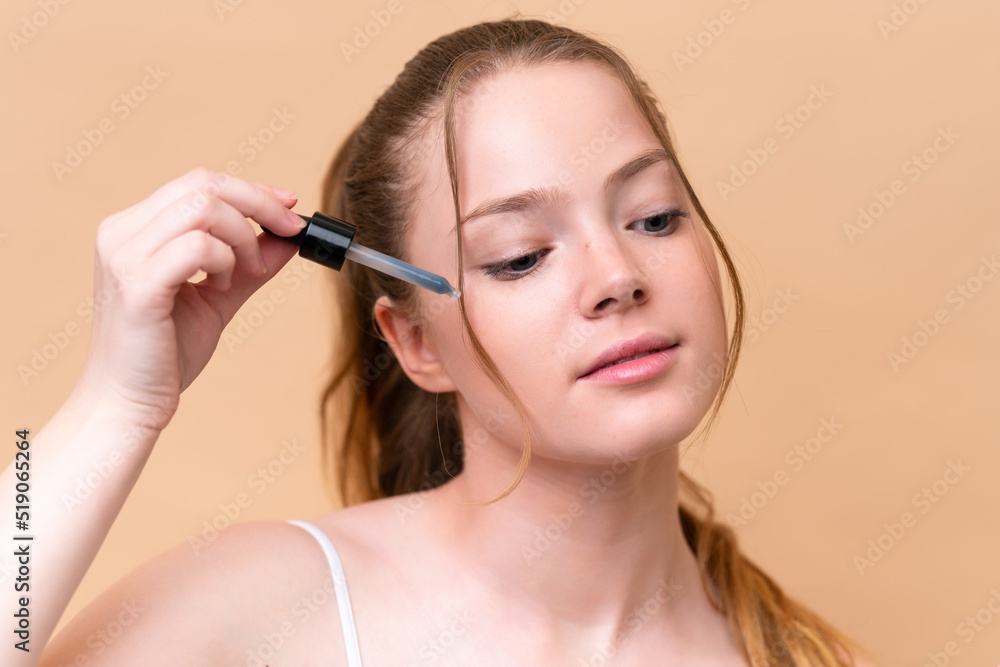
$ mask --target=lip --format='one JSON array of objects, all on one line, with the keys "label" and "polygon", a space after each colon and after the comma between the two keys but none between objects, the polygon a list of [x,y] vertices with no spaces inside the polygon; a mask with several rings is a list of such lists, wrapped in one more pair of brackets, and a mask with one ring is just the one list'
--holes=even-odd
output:
[{"label": "lip", "polygon": [[[578,379],[594,379],[626,381],[645,379],[663,370],[675,360],[676,350],[669,349],[678,345],[678,341],[654,334],[644,334],[633,339],[617,343],[600,354],[597,359],[588,366]],[[656,352],[646,356],[605,368],[609,364],[625,358],[646,352]]]}]

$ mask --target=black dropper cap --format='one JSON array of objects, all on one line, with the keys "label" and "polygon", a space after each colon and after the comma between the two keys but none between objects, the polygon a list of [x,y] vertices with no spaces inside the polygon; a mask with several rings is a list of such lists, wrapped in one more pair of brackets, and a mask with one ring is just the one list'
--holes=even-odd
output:
[{"label": "black dropper cap", "polygon": [[345,259],[346,253],[353,240],[357,228],[345,221],[324,214],[316,211],[311,217],[298,214],[307,224],[300,232],[293,236],[281,236],[264,227],[265,232],[291,242],[299,246],[299,256],[340,271]]}]

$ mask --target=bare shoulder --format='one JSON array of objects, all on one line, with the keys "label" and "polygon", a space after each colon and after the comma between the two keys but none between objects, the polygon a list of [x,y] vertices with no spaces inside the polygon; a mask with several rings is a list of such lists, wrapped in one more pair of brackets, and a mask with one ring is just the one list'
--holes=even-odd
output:
[{"label": "bare shoulder", "polygon": [[255,521],[230,526],[210,542],[193,540],[180,543],[134,568],[90,603],[45,648],[38,666],[76,664],[81,655],[92,665],[119,664],[173,665],[179,662],[190,665],[246,664],[255,653],[267,665],[266,654],[281,651],[282,661],[344,664],[343,639],[331,630],[339,623],[337,605],[328,603],[334,592],[327,561],[316,539],[300,527],[284,521]]},{"label": "bare shoulder", "polygon": [[[348,581],[357,580],[356,585],[374,584],[393,580],[395,575],[408,571],[407,576],[399,579],[391,585],[407,585],[407,577],[422,578],[427,574],[418,568],[418,564],[426,561],[429,537],[438,532],[438,527],[425,511],[426,495],[417,492],[367,501],[317,518],[314,522],[331,540],[341,557]],[[399,559],[402,553],[408,554],[405,559]]]}]

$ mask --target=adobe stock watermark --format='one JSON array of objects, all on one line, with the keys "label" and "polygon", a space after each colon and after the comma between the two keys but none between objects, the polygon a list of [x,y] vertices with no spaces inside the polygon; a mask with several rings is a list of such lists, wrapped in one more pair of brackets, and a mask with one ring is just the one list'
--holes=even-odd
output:
[{"label": "adobe stock watermark", "polygon": [[[872,227],[907,191],[907,186],[903,179],[897,178],[892,180],[886,190],[876,189],[873,193],[873,199],[866,205],[858,207],[855,223],[844,223],[843,228],[848,241],[852,244]],[[915,183],[938,161],[942,154],[946,152],[955,144],[955,140],[960,137],[949,124],[948,128],[938,127],[934,138],[926,148],[912,155],[902,163],[900,169],[911,183]]]},{"label": "adobe stock watermark", "polygon": [[[374,382],[396,361],[395,355],[390,347],[387,346],[371,359],[365,359],[362,364],[360,374],[351,377],[352,391],[355,396],[366,390]],[[421,312],[425,323],[431,323],[451,305],[457,305],[449,296],[439,299],[435,299]],[[404,346],[413,334],[411,329],[400,334],[399,343]]]},{"label": "adobe stock watermark", "polygon": [[[356,396],[365,390],[381,376],[383,372],[395,363],[395,354],[387,347],[376,354],[374,359],[364,359],[360,373],[350,378],[352,386],[352,393]],[[441,295],[441,298],[433,298],[421,311],[421,315],[425,323],[431,323],[444,313],[458,307],[457,302],[448,297]],[[462,104],[469,104],[471,108],[478,105],[480,98],[472,97],[462,102]],[[399,338],[400,344],[405,344],[408,340],[411,331],[407,330]]]},{"label": "adobe stock watermark", "polygon": [[[755,651],[758,664],[771,665],[785,663],[787,664],[790,653],[790,647],[794,646],[807,637],[805,633],[797,627],[792,627],[786,626],[781,628],[778,641],[766,643],[764,647]],[[808,637],[811,641],[813,637]]]},{"label": "adobe stock watermark", "polygon": [[779,151],[782,141],[787,143],[814,117],[815,113],[825,106],[834,94],[826,88],[826,84],[815,84],[810,86],[809,93],[803,103],[788,111],[776,120],[773,126],[779,137],[769,136],[758,146],[746,150],[747,158],[730,166],[730,174],[727,180],[716,180],[716,186],[723,203],[746,184],[769,160],[771,156]]},{"label": "adobe stock watermark", "polygon": [[409,662],[408,667],[418,667],[422,665],[432,665],[438,662],[460,639],[473,625],[470,609],[465,609],[461,613],[453,612],[451,622],[434,637],[426,642],[418,649],[419,663]]},{"label": "adobe stock watermark", "polygon": [[952,314],[961,310],[982,291],[984,287],[1000,270],[1000,266],[995,253],[989,257],[983,255],[979,265],[972,275],[956,285],[946,294],[945,302],[952,306],[952,313],[945,307],[940,307],[927,319],[920,318],[917,322],[917,327],[911,334],[902,336],[900,346],[887,353],[887,360],[893,371],[897,373],[901,367],[910,363],[941,331],[951,320]]},{"label": "adobe stock watermark", "polygon": [[212,8],[220,22],[224,20],[229,14],[233,13],[236,9],[244,4],[245,0],[212,0]]},{"label": "adobe stock watermark", "polygon": [[[74,310],[77,317],[46,334],[44,343],[28,352],[26,361],[19,364],[15,369],[24,387],[42,374],[83,330],[82,324],[90,324],[96,314],[106,307],[120,290],[135,279],[118,270],[112,287],[104,287],[93,296],[89,296],[78,302]],[[249,306],[245,305],[235,323],[225,330],[223,340],[230,352],[244,342],[273,313],[276,306],[285,303],[285,294],[279,290],[272,290],[266,295],[255,299]],[[237,152],[249,163],[273,141],[275,136],[284,130],[295,116],[285,107],[275,107],[269,120],[256,132],[248,136],[237,147]],[[241,163],[236,159],[227,161],[227,172],[213,173],[204,186],[195,191],[191,202],[180,204],[180,212],[189,220],[207,204],[209,196],[217,194],[231,176],[242,171]],[[310,262],[292,262],[282,278],[282,283],[292,291],[297,290],[308,276],[316,271],[317,265]],[[0,241],[7,236],[0,234]]]},{"label": "adobe stock watermark", "polygon": [[[61,662],[60,665],[70,665],[84,667],[91,664],[94,659],[101,655],[123,635],[126,629],[136,621],[145,608],[137,605],[134,599],[119,604],[121,609],[115,616],[102,627],[92,632],[84,639],[84,643],[91,651],[77,653],[71,662]],[[27,634],[27,630],[15,630],[15,634],[20,638]]]},{"label": "adobe stock watermark", "polygon": [[902,512],[896,521],[883,523],[884,531],[875,538],[868,541],[866,552],[853,556],[852,561],[860,576],[864,576],[866,570],[870,568],[900,541],[905,534],[917,524],[919,516],[927,514],[950,491],[951,487],[959,482],[971,468],[962,464],[961,459],[947,461],[948,466],[940,477],[924,487],[912,496],[911,503],[915,509],[919,510],[919,515],[909,511]]},{"label": "adobe stock watermark", "polygon": [[[496,77],[480,78],[473,87],[462,95],[456,95],[452,105],[456,117],[475,111],[488,99],[490,95],[500,89],[500,84]],[[418,160],[424,160],[432,150],[425,142],[423,146],[424,152],[417,156]]]},{"label": "adobe stock watermark", "polygon": [[843,424],[837,422],[837,417],[821,418],[819,427],[813,436],[787,450],[783,460],[790,468],[790,473],[783,468],[778,468],[770,478],[756,482],[758,490],[747,496],[741,497],[738,509],[734,512],[727,512],[725,518],[731,527],[735,528],[747,525],[776,495],[780,488],[788,484],[793,476],[799,472],[823,450],[843,428]]},{"label": "adobe stock watermark", "polygon": [[46,341],[39,346],[34,348],[29,352],[27,361],[18,364],[15,370],[23,385],[27,387],[31,380],[40,376],[61,353],[69,347],[71,341],[82,333],[82,329],[77,321],[71,319],[61,327],[46,334]]},{"label": "adobe stock watermark", "polygon": [[587,142],[576,147],[570,155],[570,160],[575,169],[563,169],[546,183],[544,187],[551,188],[564,187],[570,184],[575,175],[579,175],[584,170],[607,150],[608,146],[616,141],[627,127],[622,118],[616,117],[605,119],[600,131]]},{"label": "adobe stock watermark", "polygon": [[558,24],[564,22],[577,12],[580,7],[586,4],[587,0],[561,0],[555,9],[549,9],[545,10],[544,14],[548,21],[554,24]]},{"label": "adobe stock watermark", "polygon": [[61,11],[64,6],[69,4],[70,0],[37,0],[36,4],[39,9],[22,17],[18,32],[10,31],[7,34],[8,41],[14,53],[18,53],[47,26]]},{"label": "adobe stock watermark", "polygon": [[244,511],[252,505],[255,499],[261,495],[276,482],[299,457],[306,451],[306,447],[294,439],[282,441],[282,447],[278,454],[246,478],[246,486],[248,490],[240,491],[230,500],[218,504],[219,512],[210,519],[203,520],[201,533],[188,539],[188,544],[196,555],[216,540],[226,530],[235,524]]},{"label": "adobe stock watermark", "polygon": [[53,160],[51,165],[58,182],[62,183],[66,176],[83,164],[85,158],[93,154],[106,138],[118,128],[116,124],[124,121],[149,97],[150,93],[158,88],[170,73],[162,71],[159,65],[153,66],[146,66],[145,74],[138,83],[112,100],[109,106],[110,115],[103,117],[92,127],[84,128],[80,133],[84,136],[74,144],[66,144],[63,161]]},{"label": "adobe stock watermark", "polygon": [[179,212],[187,222],[202,212],[208,204],[211,197],[217,196],[233,179],[243,171],[243,162],[250,163],[271,145],[278,135],[285,131],[296,115],[288,110],[287,105],[280,108],[272,107],[270,117],[257,131],[246,136],[236,147],[236,153],[243,159],[233,158],[226,161],[224,170],[218,172],[201,166],[191,172],[197,172],[202,184],[192,192],[190,199],[182,201],[179,205]]},{"label": "adobe stock watermark", "polygon": [[336,581],[330,573],[322,584],[316,587],[293,604],[284,618],[272,631],[260,633],[257,645],[247,649],[244,664],[248,667],[266,667],[274,662],[273,658],[285,645],[288,639],[294,636],[299,629],[315,618],[331,600],[336,600],[336,591],[338,587],[346,587],[346,577]]},{"label": "adobe stock watermark", "polygon": [[85,645],[93,650],[92,652],[78,654],[71,664],[76,665],[87,665],[93,659],[101,655],[122,636],[126,629],[136,621],[145,608],[138,606],[134,599],[120,604],[121,609],[118,614],[103,627],[89,634],[85,640]]},{"label": "adobe stock watermark", "polygon": [[[719,12],[718,16],[713,18],[702,21],[703,29],[688,38],[684,50],[675,50],[672,54],[673,61],[679,73],[683,73],[685,68],[695,63],[716,41],[725,32],[726,27],[735,23],[738,15],[731,9],[725,8]],[[751,5],[751,0],[732,0],[733,4],[737,5],[741,12],[746,10]]]},{"label": "adobe stock watermark", "polygon": [[899,31],[921,8],[929,0],[904,0],[900,3],[894,3],[888,18],[881,18],[877,20],[876,26],[883,37],[884,41],[888,41],[891,34]]},{"label": "adobe stock watermark", "polygon": [[[752,316],[748,321],[748,326],[746,330],[746,343],[750,344],[759,340],[761,335],[772,328],[776,323],[801,297],[792,293],[790,288],[778,289],[776,295],[770,306],[763,309],[758,316]],[[682,393],[689,407],[693,405],[697,397],[715,386],[715,381],[721,378],[725,368],[726,356],[722,353],[713,353],[713,361],[708,367],[699,369],[697,376],[693,383],[686,383],[682,389]]]},{"label": "adobe stock watermark", "polygon": [[29,351],[27,361],[19,364],[15,369],[23,385],[27,387],[32,380],[40,376],[70,345],[82,332],[81,322],[89,325],[93,320],[94,316],[109,304],[116,294],[136,279],[124,269],[116,269],[111,274],[111,286],[106,286],[78,302],[74,310],[77,316],[56,329],[47,333],[45,342]]},{"label": "adobe stock watermark", "polygon": [[[264,295],[254,299],[252,303],[245,304],[223,332],[222,340],[230,354],[241,346],[274,314],[278,307],[287,302],[286,294],[280,289],[274,288]],[[297,289],[302,281],[302,271],[297,261],[284,276],[290,279]]]},{"label": "adobe stock watermark", "polygon": [[[430,474],[420,484],[415,492],[401,495],[396,497],[395,512],[398,519],[403,524],[425,506],[427,493],[446,482],[455,472],[451,471],[437,470]],[[467,451],[478,451],[488,439],[490,434],[499,431],[508,420],[513,417],[513,413],[491,407],[483,420],[483,424],[475,429],[471,436],[458,443],[454,443],[453,450],[461,446]]]},{"label": "adobe stock watermark", "polygon": [[[990,626],[993,620],[1000,617],[1000,591],[996,585],[989,590],[990,596],[982,606],[972,614],[967,615],[956,627],[954,633],[963,640],[964,644],[968,645]],[[947,640],[940,650],[927,651],[927,659],[921,667],[945,667],[950,663],[952,658],[956,657],[961,653],[962,647],[956,640]]]},{"label": "adobe stock watermark", "polygon": [[283,105],[280,109],[276,106],[272,107],[270,117],[254,132],[246,136],[236,147],[236,152],[239,157],[226,160],[224,172],[237,177],[243,170],[244,166],[250,164],[274,142],[276,138],[286,130],[297,115],[288,109],[288,105]]},{"label": "adobe stock watermark", "polygon": [[[190,218],[208,202],[207,197],[218,193],[231,177],[235,177],[242,173],[245,166],[257,159],[290,125],[298,117],[286,106],[272,107],[270,117],[254,132],[248,135],[235,147],[238,157],[227,160],[223,169],[197,192],[190,206],[185,206],[183,212]],[[287,302],[287,295],[273,279],[269,284],[271,288],[267,293],[259,292],[249,301],[241,307],[239,312],[223,331],[220,341],[231,354],[244,343],[274,314],[278,307]],[[293,262],[285,266],[280,284],[288,288],[289,293],[297,291],[308,277],[316,272],[320,265],[313,262]]]},{"label": "adobe stock watermark", "polygon": [[581,659],[578,664],[582,667],[605,667],[615,655],[628,641],[632,636],[653,619],[682,590],[682,586],[671,576],[667,579],[659,578],[656,590],[643,604],[634,606],[632,610],[627,613],[624,619],[625,630],[617,634],[609,641],[595,643],[594,650],[587,659]]},{"label": "adobe stock watermark", "polygon": [[383,8],[370,11],[371,20],[367,20],[364,24],[355,26],[351,42],[341,41],[338,46],[348,65],[367,48],[393,21],[395,17],[402,13],[406,5],[411,4],[412,0],[389,0]]},{"label": "adobe stock watermark", "polygon": [[65,491],[60,495],[60,500],[66,510],[71,511],[78,507],[93,494],[100,485],[110,477],[117,467],[126,461],[126,453],[131,452],[143,444],[148,444],[153,435],[159,433],[176,410],[177,405],[163,398],[159,398],[154,413],[131,425],[119,436],[117,446],[103,459],[91,463],[90,470],[83,476],[76,479],[71,493]]},{"label": "adobe stock watermark", "polygon": [[614,462],[581,485],[579,492],[581,499],[587,502],[571,501],[564,512],[550,514],[551,521],[542,528],[536,528],[533,533],[534,539],[531,544],[523,544],[520,549],[522,556],[529,566],[542,557],[571,528],[575,521],[585,514],[587,506],[595,504],[635,462],[624,458],[618,452]]},{"label": "adobe stock watermark", "polygon": [[747,331],[747,343],[752,343],[757,341],[763,333],[770,329],[778,320],[780,316],[788,311],[794,303],[802,297],[792,293],[790,288],[778,289],[771,305],[761,311],[760,316],[752,316],[749,321],[749,327]]}]

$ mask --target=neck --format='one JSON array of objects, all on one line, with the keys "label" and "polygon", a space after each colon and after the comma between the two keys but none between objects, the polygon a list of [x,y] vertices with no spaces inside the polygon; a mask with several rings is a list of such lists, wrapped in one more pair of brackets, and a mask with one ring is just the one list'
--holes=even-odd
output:
[{"label": "neck", "polygon": [[616,459],[600,465],[574,464],[533,455],[528,470],[514,491],[503,500],[487,505],[468,505],[495,498],[514,478],[521,452],[493,443],[467,453],[462,473],[428,495],[431,525],[465,569],[473,569],[474,579],[485,583],[488,593],[537,623],[573,628],[573,632],[600,637],[620,636],[637,617],[670,627],[678,616],[696,616],[707,609],[695,558],[684,539],[678,512],[678,448],[672,447],[635,461]]}]

